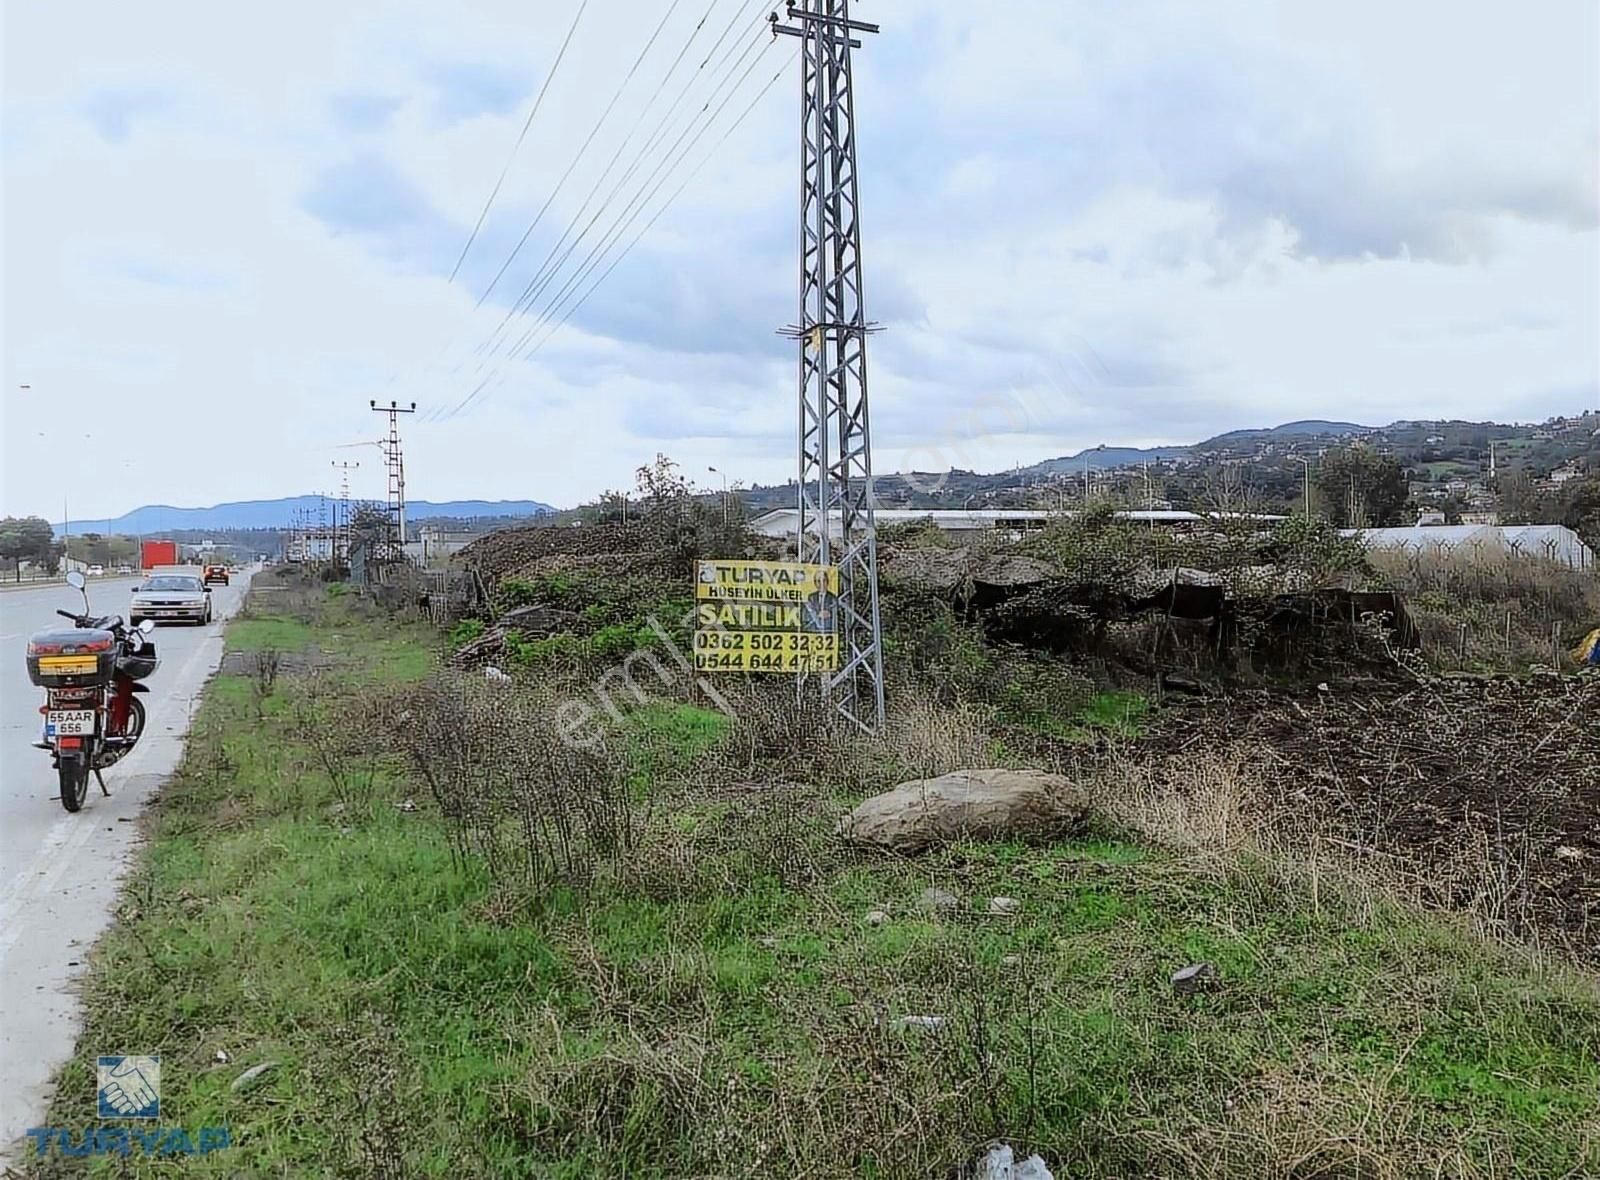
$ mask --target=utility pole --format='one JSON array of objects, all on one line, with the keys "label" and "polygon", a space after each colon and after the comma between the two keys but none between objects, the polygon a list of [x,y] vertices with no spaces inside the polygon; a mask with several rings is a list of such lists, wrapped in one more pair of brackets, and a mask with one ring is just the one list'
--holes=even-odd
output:
[{"label": "utility pole", "polygon": [[[877,33],[879,26],[849,19],[848,0],[788,0],[786,26],[772,13],[772,32],[801,39],[801,161],[800,310],[798,322],[784,331],[799,343],[798,486],[797,558],[802,562],[839,567],[839,591],[835,605],[808,610],[812,628],[839,635],[840,665],[836,671],[820,674],[821,691],[839,713],[870,733],[881,729],[885,710],[865,341],[871,327],[864,316],[851,49],[860,46],[853,32]],[[840,526],[837,550],[830,530],[836,517]]]},{"label": "utility pole", "polygon": [[393,399],[388,407],[382,407],[374,400],[369,400],[369,406],[375,412],[387,414],[389,418],[389,433],[387,439],[380,441],[385,456],[388,476],[388,510],[389,522],[388,559],[397,561],[403,558],[406,539],[404,472],[400,438],[398,431],[398,415],[416,412],[416,402],[411,402],[408,407],[400,407]]},{"label": "utility pole", "polygon": [[722,523],[726,525],[729,518],[729,504],[727,478],[726,473],[721,471],[716,466],[708,466],[708,472],[718,474],[722,480],[721,503],[721,511]]},{"label": "utility pole", "polygon": [[[333,461],[331,465],[340,470],[340,492],[334,515],[334,539],[333,544],[335,569],[339,568],[342,562],[348,559],[350,521],[349,502],[349,472],[353,469],[359,468],[359,462]],[[340,518],[343,522],[343,544],[341,548]]]}]

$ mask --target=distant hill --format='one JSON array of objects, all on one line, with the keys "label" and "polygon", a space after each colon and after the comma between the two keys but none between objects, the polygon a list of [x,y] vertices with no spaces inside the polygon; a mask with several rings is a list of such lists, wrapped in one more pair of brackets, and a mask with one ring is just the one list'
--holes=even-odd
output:
[{"label": "distant hill", "polygon": [[[143,534],[180,530],[283,528],[297,511],[319,513],[325,498],[313,495],[275,499],[232,502],[207,507],[187,508],[164,505],[146,505],[113,519],[71,520],[72,533]],[[494,501],[466,500],[442,502],[412,501],[407,504],[407,522],[418,523],[433,518],[469,519],[474,518],[528,518],[556,511],[551,505],[531,500]]]},{"label": "distant hill", "polygon": [[1234,430],[1192,445],[1177,445],[1146,448],[1108,446],[1083,450],[1071,455],[1046,460],[1023,469],[1022,474],[1045,475],[1084,470],[1085,465],[1094,470],[1107,470],[1181,458],[1202,452],[1221,449],[1227,450],[1269,439],[1324,437],[1332,438],[1370,433],[1374,428],[1352,423],[1320,420],[1299,420],[1268,428]]},{"label": "distant hill", "polygon": [[1303,437],[1357,435],[1368,433],[1376,428],[1353,423],[1323,420],[1299,420],[1268,428],[1251,428],[1229,431],[1197,444],[1190,450],[1201,451],[1236,446],[1241,443],[1263,439],[1277,439]]},{"label": "distant hill", "polygon": [[1108,446],[1100,449],[1090,448],[1072,455],[1046,460],[1023,469],[1026,474],[1054,474],[1066,471],[1082,471],[1086,462],[1091,469],[1101,470],[1138,465],[1144,462],[1176,458],[1186,455],[1192,449],[1184,445],[1146,448]]}]

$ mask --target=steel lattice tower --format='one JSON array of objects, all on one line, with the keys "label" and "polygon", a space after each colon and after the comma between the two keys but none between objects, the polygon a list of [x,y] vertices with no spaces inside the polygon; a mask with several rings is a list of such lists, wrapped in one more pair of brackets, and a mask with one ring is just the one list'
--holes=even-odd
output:
[{"label": "steel lattice tower", "polygon": [[398,414],[415,412],[417,403],[413,402],[407,407],[400,407],[392,400],[388,407],[380,406],[374,399],[368,404],[374,412],[387,414],[389,418],[389,435],[379,443],[385,455],[388,478],[388,539],[383,557],[390,561],[403,560],[406,540],[405,493],[403,458],[398,428]]},{"label": "steel lattice tower", "polygon": [[878,32],[878,26],[849,19],[847,0],[789,0],[789,27],[772,17],[773,31],[801,39],[801,182],[800,319],[786,331],[799,343],[798,495],[797,559],[840,568],[836,619],[816,619],[815,624],[839,634],[839,670],[821,675],[822,691],[840,713],[868,731],[880,729],[885,715],[865,341],[871,327],[864,314],[851,60],[852,32]]}]

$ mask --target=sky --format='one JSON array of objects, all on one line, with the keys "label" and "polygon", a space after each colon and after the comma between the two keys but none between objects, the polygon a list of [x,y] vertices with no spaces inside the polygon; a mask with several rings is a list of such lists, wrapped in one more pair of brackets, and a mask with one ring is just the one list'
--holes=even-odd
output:
[{"label": "sky", "polygon": [[[795,466],[796,346],[777,332],[797,317],[799,122],[795,42],[768,36],[757,0],[462,0],[283,0],[273,5],[77,2],[3,6],[3,511],[108,517],[145,503],[192,505],[334,490],[347,460],[355,496],[384,495],[376,400],[418,405],[403,421],[408,494],[418,499],[530,498],[567,506],[631,484],[634,468],[665,452],[699,483],[784,481]],[[1553,0],[1512,10],[1483,0],[1342,3],[1017,0],[986,6],[859,0],[851,15],[883,26],[854,56],[865,284],[875,469],[1001,469],[1095,446],[1192,442],[1224,430],[1315,417],[1379,424],[1406,417],[1531,420],[1600,406],[1597,18],[1592,0]],[[501,170],[500,190],[459,269],[456,264]]]}]

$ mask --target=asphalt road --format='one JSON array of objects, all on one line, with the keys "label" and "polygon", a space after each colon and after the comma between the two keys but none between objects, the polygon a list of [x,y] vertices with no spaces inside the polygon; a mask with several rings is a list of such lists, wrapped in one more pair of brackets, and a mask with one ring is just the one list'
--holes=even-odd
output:
[{"label": "asphalt road", "polygon": [[[63,811],[48,753],[31,747],[40,732],[42,691],[30,684],[23,655],[30,634],[65,622],[53,611],[80,609],[80,596],[63,582],[32,588],[0,591],[0,1064],[0,1161],[28,1127],[42,1125],[52,1074],[70,1056],[79,1024],[72,982],[83,970],[90,947],[107,924],[133,848],[140,808],[178,763],[196,696],[220,661],[222,620],[237,611],[248,577],[237,573],[230,587],[213,587],[214,622],[210,626],[160,625],[153,634],[161,664],[147,683],[147,730],[136,749],[105,774],[109,799],[91,778],[87,803],[76,816]],[[88,586],[92,611],[125,615],[134,577],[95,580]],[[107,1054],[150,1052],[150,1047],[103,1046]],[[92,1096],[86,1095],[80,1127],[93,1122]]]}]

